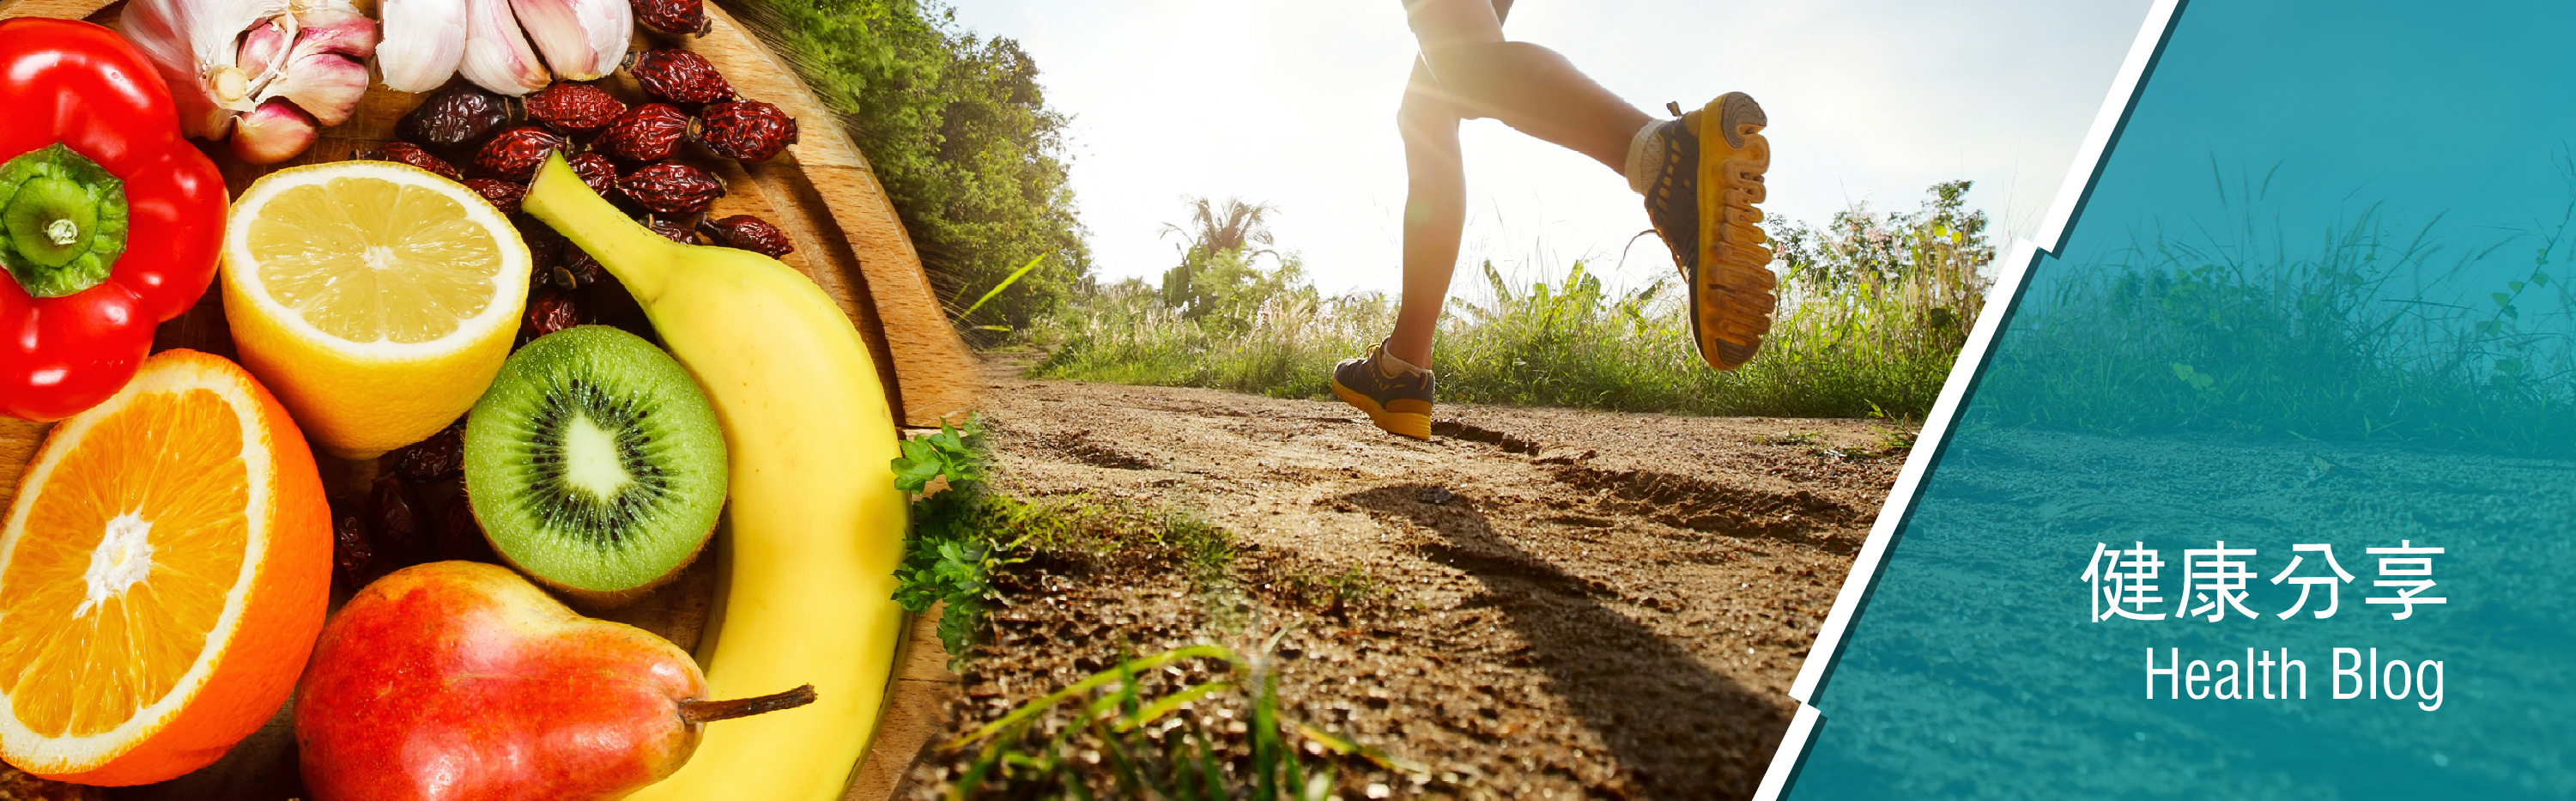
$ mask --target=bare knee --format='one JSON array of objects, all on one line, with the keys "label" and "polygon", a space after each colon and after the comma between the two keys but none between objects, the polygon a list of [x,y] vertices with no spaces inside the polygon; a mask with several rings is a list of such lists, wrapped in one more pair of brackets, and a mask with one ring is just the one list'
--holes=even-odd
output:
[{"label": "bare knee", "polygon": [[1462,114],[1445,96],[1444,90],[1417,64],[1397,112],[1397,122],[1408,144],[1438,144],[1446,141],[1453,148]]}]

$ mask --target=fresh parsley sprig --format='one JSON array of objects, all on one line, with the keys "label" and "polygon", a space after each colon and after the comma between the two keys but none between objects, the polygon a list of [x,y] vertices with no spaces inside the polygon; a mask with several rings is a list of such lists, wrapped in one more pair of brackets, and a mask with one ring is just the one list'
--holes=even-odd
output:
[{"label": "fresh parsley sprig", "polygon": [[902,564],[897,568],[898,587],[894,597],[908,611],[923,613],[942,600],[948,603],[938,626],[941,639],[954,661],[962,661],[972,646],[986,612],[999,595],[992,582],[995,571],[1028,558],[1020,549],[1023,537],[1016,536],[986,489],[988,459],[980,420],[969,419],[962,428],[943,424],[940,432],[902,441],[902,455],[892,462],[897,487],[911,496],[911,529]]}]

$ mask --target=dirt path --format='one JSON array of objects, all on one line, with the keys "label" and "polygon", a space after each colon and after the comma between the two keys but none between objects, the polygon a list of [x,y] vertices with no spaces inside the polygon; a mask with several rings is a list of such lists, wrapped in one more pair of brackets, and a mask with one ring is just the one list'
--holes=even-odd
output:
[{"label": "dirt path", "polygon": [[[1389,793],[1518,798],[1749,796],[1794,707],[1785,694],[1903,458],[1891,438],[1912,429],[1867,421],[1672,417],[1565,410],[1445,406],[1429,443],[1382,434],[1346,405],[1195,390],[1017,379],[1017,364],[991,364],[988,392],[998,466],[1016,493],[1039,496],[1082,491],[1190,510],[1233,533],[1242,551],[1233,569],[1258,628],[1286,628],[1282,694],[1300,716],[1428,765],[1428,774],[1382,777]],[[1116,636],[1146,648],[1211,637],[1205,606],[1184,596],[1185,578],[1130,571],[1043,582],[999,615],[995,648],[967,674],[971,701],[959,730],[1096,668]],[[1337,574],[1372,590],[1366,603],[1316,610],[1289,590]],[[932,759],[915,780],[934,785],[944,770]]]}]

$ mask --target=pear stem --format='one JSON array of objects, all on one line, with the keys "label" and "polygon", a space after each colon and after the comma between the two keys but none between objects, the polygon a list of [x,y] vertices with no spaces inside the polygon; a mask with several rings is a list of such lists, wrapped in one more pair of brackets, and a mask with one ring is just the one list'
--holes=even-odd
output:
[{"label": "pear stem", "polygon": [[813,685],[807,684],[793,689],[768,695],[719,701],[683,700],[678,702],[679,716],[692,725],[789,709],[810,704],[818,698]]}]

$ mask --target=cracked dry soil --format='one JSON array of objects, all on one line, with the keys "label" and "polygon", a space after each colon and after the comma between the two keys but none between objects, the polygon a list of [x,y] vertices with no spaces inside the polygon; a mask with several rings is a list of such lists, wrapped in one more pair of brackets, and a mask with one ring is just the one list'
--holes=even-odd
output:
[{"label": "cracked dry soil", "polygon": [[[1088,492],[1136,505],[1185,509],[1230,532],[1237,543],[1230,616],[1260,631],[1288,630],[1277,651],[1285,713],[1415,761],[1427,772],[1343,777],[1344,793],[1483,798],[1739,798],[1751,795],[1795,707],[1786,694],[1903,459],[1889,438],[1913,427],[1863,420],[1700,418],[1553,409],[1443,405],[1430,442],[1385,435],[1340,402],[1275,399],[1210,390],[1025,380],[999,355],[987,368],[988,428],[1003,486],[1026,497]],[[1177,565],[1130,559],[1014,577],[991,642],[965,670],[966,697],[942,742],[1108,665],[1123,646],[1138,654],[1202,641],[1233,642]],[[1359,603],[1320,606],[1291,589],[1297,579],[1357,572],[1371,592]],[[918,798],[942,786],[959,757],[934,753],[917,764],[909,783]]]}]

